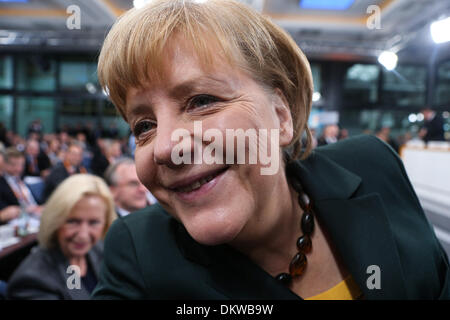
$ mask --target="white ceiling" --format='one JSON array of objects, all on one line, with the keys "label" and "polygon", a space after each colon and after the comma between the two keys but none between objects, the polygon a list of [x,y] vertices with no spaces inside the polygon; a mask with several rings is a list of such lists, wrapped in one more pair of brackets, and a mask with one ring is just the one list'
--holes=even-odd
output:
[{"label": "white ceiling", "polygon": [[[308,10],[301,9],[297,0],[241,0],[267,15],[288,31],[304,51],[311,57],[348,59],[370,57],[376,57],[381,50],[390,49],[406,53],[414,59],[426,59],[434,45],[430,38],[428,29],[431,22],[443,16],[450,16],[450,0],[356,0],[350,8],[342,11]],[[8,3],[0,2],[0,50],[10,47],[33,46],[55,48],[98,50],[107,31],[117,17],[132,6],[132,0],[28,0],[28,3]],[[79,5],[81,12],[81,30],[68,30],[66,26],[67,13],[66,8],[72,4]],[[371,29],[367,27],[367,8],[371,5],[377,5],[381,10],[380,29]]]}]

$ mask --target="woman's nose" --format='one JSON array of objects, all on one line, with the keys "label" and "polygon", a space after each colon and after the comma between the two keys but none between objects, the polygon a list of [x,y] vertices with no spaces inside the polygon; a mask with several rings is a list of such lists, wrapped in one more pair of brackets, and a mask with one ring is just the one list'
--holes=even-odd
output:
[{"label": "woman's nose", "polygon": [[186,152],[191,154],[193,146],[192,139],[193,128],[189,128],[187,124],[182,121],[178,121],[169,118],[163,121],[158,121],[158,125],[156,135],[154,142],[154,161],[158,164],[166,165],[172,167],[184,164],[179,161],[180,158],[186,159]]},{"label": "woman's nose", "polygon": [[79,227],[77,234],[77,237],[83,239],[88,239],[89,237],[89,225],[86,223],[82,223]]}]

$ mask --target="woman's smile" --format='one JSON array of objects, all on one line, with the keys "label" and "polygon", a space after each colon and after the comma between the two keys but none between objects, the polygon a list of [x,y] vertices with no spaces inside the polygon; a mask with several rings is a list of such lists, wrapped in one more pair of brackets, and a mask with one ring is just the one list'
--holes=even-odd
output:
[{"label": "woman's smile", "polygon": [[227,173],[229,166],[211,171],[206,172],[202,174],[187,178],[182,181],[178,182],[176,187],[169,188],[176,196],[180,201],[188,203],[194,203],[197,201],[201,201],[206,197],[210,197],[215,188],[221,189],[220,183],[222,179]]}]

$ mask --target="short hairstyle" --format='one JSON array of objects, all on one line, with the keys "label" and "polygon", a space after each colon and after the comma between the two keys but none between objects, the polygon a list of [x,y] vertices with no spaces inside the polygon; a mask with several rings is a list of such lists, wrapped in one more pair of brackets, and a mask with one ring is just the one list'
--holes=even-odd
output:
[{"label": "short hairstyle", "polygon": [[66,221],[76,203],[86,196],[98,196],[103,199],[107,209],[105,215],[105,227],[103,231],[103,238],[116,216],[113,199],[112,195],[108,187],[102,179],[96,176],[89,174],[74,174],[62,182],[54,191],[46,203],[42,213],[40,227],[38,235],[38,241],[40,246],[44,248],[53,248],[58,246],[57,237],[57,231]]},{"label": "short hairstyle", "polygon": [[118,159],[108,166],[109,167],[105,170],[104,177],[104,178],[106,182],[109,186],[114,186],[118,184],[117,173],[116,175],[118,168],[122,165],[135,165],[135,164],[134,160],[128,157],[123,157]]},{"label": "short hairstyle", "polygon": [[232,0],[210,0],[201,4],[190,0],[156,0],[139,9],[133,8],[120,17],[107,35],[99,57],[98,70],[99,82],[126,121],[126,95],[129,88],[142,88],[146,82],[163,77],[163,61],[165,54],[164,49],[174,35],[180,34],[190,42],[204,67],[212,67],[217,52],[212,50],[211,39],[217,44],[230,64],[241,68],[266,88],[279,88],[285,96],[293,118],[294,136],[290,145],[293,149],[293,158],[297,158],[301,152],[301,135],[306,132],[306,141],[302,158],[306,158],[311,151],[311,135],[307,123],[312,103],[313,84],[310,66],[304,54],[290,36],[267,18],[243,4]]},{"label": "short hairstyle", "polygon": [[15,147],[8,147],[5,151],[4,156],[5,154],[5,162],[9,162],[10,159],[15,158],[25,158],[25,157],[24,153],[20,151]]}]

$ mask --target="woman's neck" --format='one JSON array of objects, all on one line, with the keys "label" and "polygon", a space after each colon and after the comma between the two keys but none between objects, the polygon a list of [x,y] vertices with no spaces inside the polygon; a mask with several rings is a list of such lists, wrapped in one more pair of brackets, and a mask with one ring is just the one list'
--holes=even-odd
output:
[{"label": "woman's neck", "polygon": [[240,238],[239,241],[232,242],[231,245],[246,255],[253,261],[268,273],[274,276],[282,272],[287,272],[289,264],[296,252],[296,241],[301,234],[300,225],[301,217],[303,212],[297,201],[298,195],[289,185],[283,172],[277,184],[273,189],[275,193],[261,209],[263,213],[258,215],[259,221],[253,221],[252,224],[263,226],[255,231],[244,239]]},{"label": "woman's neck", "polygon": [[80,269],[80,276],[82,277],[86,275],[87,271],[87,261],[85,256],[77,256],[69,258],[69,264],[72,265],[77,265]]}]

